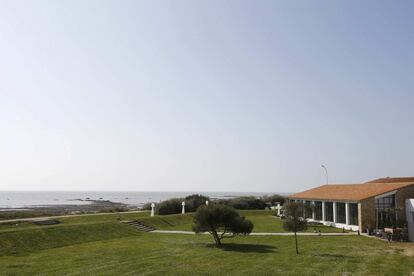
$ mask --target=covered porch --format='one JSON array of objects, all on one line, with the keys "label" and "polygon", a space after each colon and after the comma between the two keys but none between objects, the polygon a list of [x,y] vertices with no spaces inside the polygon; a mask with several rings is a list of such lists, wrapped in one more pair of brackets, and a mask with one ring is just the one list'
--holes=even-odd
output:
[{"label": "covered porch", "polygon": [[309,221],[317,222],[321,223],[325,225],[339,228],[343,228],[347,230],[357,231],[359,230],[358,221],[358,202],[354,201],[338,201],[316,200],[293,200],[293,201],[302,203],[310,207],[306,209],[304,213],[304,217]]}]

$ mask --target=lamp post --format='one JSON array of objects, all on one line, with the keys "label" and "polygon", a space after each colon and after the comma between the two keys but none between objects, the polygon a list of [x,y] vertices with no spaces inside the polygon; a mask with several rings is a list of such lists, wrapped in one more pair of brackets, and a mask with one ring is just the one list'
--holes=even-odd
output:
[{"label": "lamp post", "polygon": [[326,184],[328,185],[329,184],[328,171],[325,165],[322,164],[321,167],[325,170],[326,176]]}]

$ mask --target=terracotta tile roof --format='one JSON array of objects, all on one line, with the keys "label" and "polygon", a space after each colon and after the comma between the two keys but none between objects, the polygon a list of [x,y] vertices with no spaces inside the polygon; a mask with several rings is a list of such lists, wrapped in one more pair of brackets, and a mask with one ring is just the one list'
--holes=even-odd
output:
[{"label": "terracotta tile roof", "polygon": [[295,199],[307,199],[314,200],[318,199],[329,200],[346,200],[357,201],[389,192],[400,189],[407,186],[414,185],[414,176],[409,178],[382,178],[360,184],[335,184],[325,185],[288,196],[288,198]]}]

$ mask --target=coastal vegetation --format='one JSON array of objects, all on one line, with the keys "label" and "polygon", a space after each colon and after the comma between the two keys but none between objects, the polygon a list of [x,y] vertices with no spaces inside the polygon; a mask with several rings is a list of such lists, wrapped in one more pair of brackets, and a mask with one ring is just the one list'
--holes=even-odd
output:
[{"label": "coastal vegetation", "polygon": [[188,212],[195,212],[197,209],[199,207],[206,204],[206,201],[208,201],[211,199],[209,197],[198,194],[194,194],[188,196],[184,198],[174,198],[167,200],[163,201],[160,203],[156,205],[156,213],[160,215],[164,215],[175,214],[181,213],[182,209],[182,202],[186,203],[185,204],[185,210]]},{"label": "coastal vegetation", "polygon": [[[285,201],[285,197],[275,194],[273,195],[260,197],[250,196],[237,197],[225,199],[215,199],[213,200],[206,196],[199,194],[194,194],[188,196],[184,198],[174,198],[166,200],[156,204],[156,213],[160,215],[164,215],[177,214],[181,213],[182,209],[182,202],[185,202],[185,208],[186,212],[195,212],[199,206],[205,205],[206,201],[213,202],[217,204],[226,205],[238,210],[263,210],[272,206],[275,206],[278,202],[282,205]],[[151,210],[151,203],[147,203],[141,208],[144,210]]]}]

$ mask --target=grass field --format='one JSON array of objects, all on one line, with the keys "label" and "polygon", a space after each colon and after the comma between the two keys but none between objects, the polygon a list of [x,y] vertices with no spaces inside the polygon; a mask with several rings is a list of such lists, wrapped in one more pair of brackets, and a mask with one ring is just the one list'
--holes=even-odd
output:
[{"label": "grass field", "polygon": [[[273,212],[274,211],[251,210],[247,211],[240,211],[240,213],[248,219],[251,220],[254,225],[253,232],[286,232],[283,228],[282,222],[279,218],[272,216]],[[149,225],[161,230],[183,230],[192,231],[192,218],[191,214],[182,215],[180,214],[178,215],[172,215],[141,218],[139,219]],[[315,227],[323,232],[342,232],[342,229],[334,228],[332,227],[320,226]],[[314,227],[309,227],[307,232],[314,232]]]},{"label": "grass field", "polygon": [[[149,225],[161,230],[183,230],[192,231],[192,214],[184,214],[149,217],[149,212],[135,212],[133,213],[116,213],[89,215],[63,217],[58,219],[62,224],[53,227],[82,224],[89,224],[113,222],[118,222],[121,220],[139,220],[144,222]],[[273,211],[261,210],[249,210],[247,211],[240,211],[241,214],[253,222],[254,226],[253,232],[285,232],[282,226],[282,221],[278,218],[272,216]],[[18,223],[4,223],[0,224],[0,232],[31,228],[32,229],[40,228],[45,228],[45,226],[36,226],[29,222],[20,222]],[[323,232],[342,232],[342,229],[322,226],[315,227]],[[314,231],[314,227],[310,227],[307,231],[312,233]]]},{"label": "grass field", "polygon": [[[149,233],[142,233],[127,225],[120,223],[117,219],[140,219],[152,224],[160,229],[188,229],[191,224],[191,215],[175,215],[150,218],[147,213],[115,214],[64,218],[61,224],[54,226],[33,226],[29,223],[24,223],[20,226],[6,225],[0,231],[0,275],[86,275],[90,274],[105,275],[135,275],[139,274],[160,275],[228,274],[239,275],[270,275],[274,274],[293,275],[341,275],[345,272],[355,275],[410,275],[414,270],[414,244],[389,244],[385,242],[360,236],[300,236],[299,241],[300,255],[295,254],[293,237],[279,236],[250,236],[224,240],[224,247],[220,249],[211,246],[212,240],[209,235],[180,235]],[[243,214],[253,221],[258,231],[282,231],[279,219],[269,217],[269,211],[248,211]]]}]

